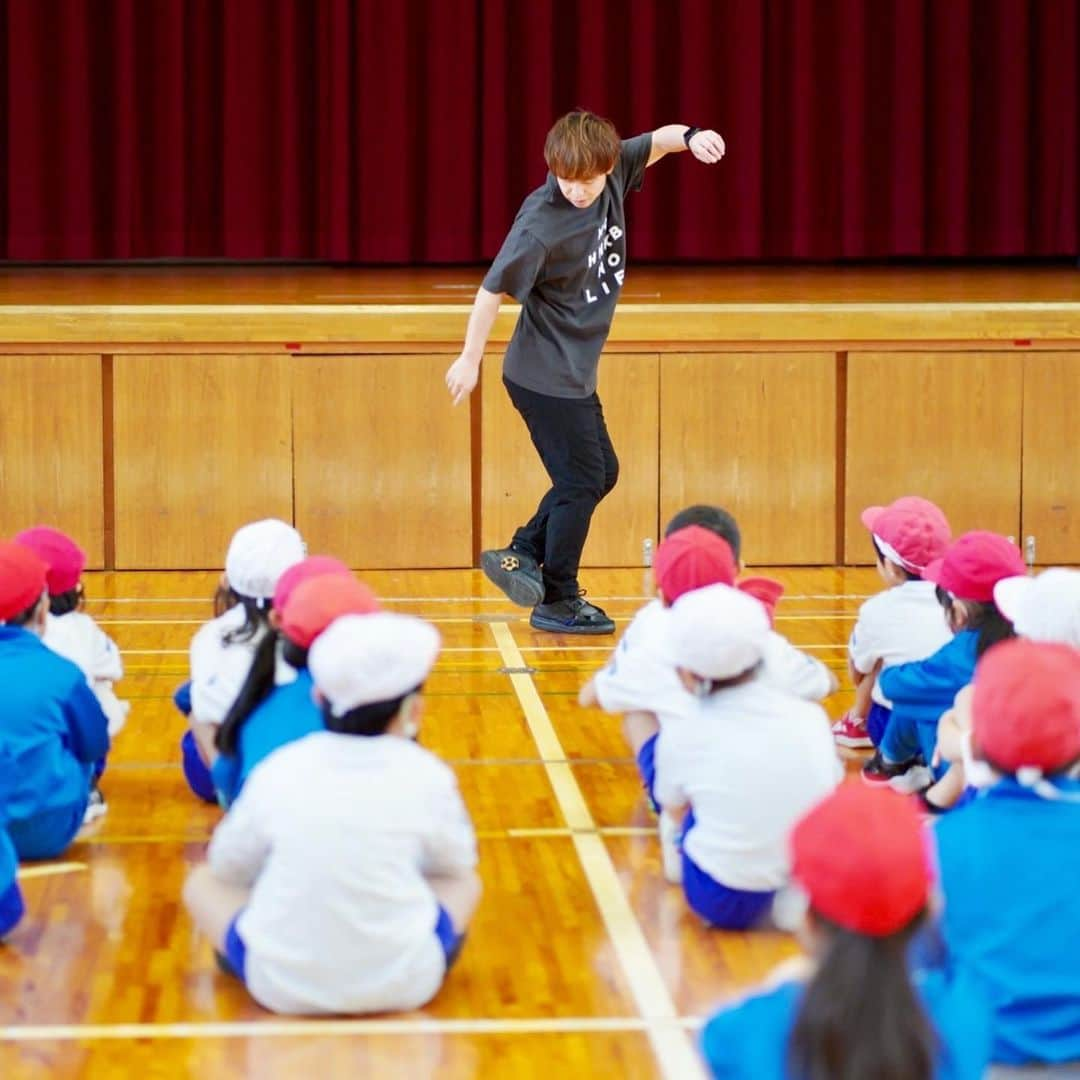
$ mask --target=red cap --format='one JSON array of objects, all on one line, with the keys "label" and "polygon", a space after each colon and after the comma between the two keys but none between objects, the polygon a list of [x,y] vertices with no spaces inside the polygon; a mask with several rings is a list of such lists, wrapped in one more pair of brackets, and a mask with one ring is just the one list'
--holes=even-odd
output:
[{"label": "red cap", "polygon": [[325,574],[300,583],[292,592],[281,614],[281,633],[298,646],[306,649],[334,621],[343,615],[367,615],[381,610],[373,591],[350,575],[347,579],[339,576]]},{"label": "red cap", "polygon": [[933,502],[917,496],[903,496],[886,507],[877,506],[869,507],[861,513],[861,521],[879,543],[886,558],[898,563],[910,572],[921,574],[928,564],[944,556],[951,540],[951,528],[943,512]]},{"label": "red cap", "polygon": [[923,572],[922,577],[940,586],[958,599],[987,603],[993,600],[995,583],[1005,578],[1025,574],[1027,569],[1019,548],[1005,537],[995,533],[984,531],[973,531],[964,534],[951,545],[945,555],[928,565]]},{"label": "red cap", "polygon": [[668,603],[674,603],[682,594],[715,584],[733,585],[737,572],[737,565],[731,548],[727,541],[710,530],[698,525],[691,525],[674,532],[664,539],[656,549],[654,560],[655,581]]},{"label": "red cap", "polygon": [[932,876],[920,817],[912,802],[893,792],[849,780],[804,816],[791,833],[792,875],[807,893],[813,909],[831,922],[855,932],[873,936],[888,936],[907,926],[927,904]]},{"label": "red cap", "polygon": [[284,610],[294,589],[303,582],[321,576],[352,576],[351,571],[344,563],[333,557],[321,555],[308,557],[286,569],[279,578],[274,590],[272,601],[273,607],[279,613]]},{"label": "red cap", "polygon": [[47,566],[47,587],[51,596],[58,596],[77,587],[86,563],[86,555],[82,548],[63,532],[47,526],[38,526],[21,532],[14,538],[15,542],[33,551]]},{"label": "red cap", "polygon": [[979,752],[990,764],[1011,773],[1030,766],[1050,775],[1080,758],[1080,651],[1073,646],[1014,639],[993,646],[976,667],[972,705],[973,733]]},{"label": "red cap", "polygon": [[12,542],[0,542],[0,623],[24,612],[42,596],[46,589],[47,565],[39,556],[24,545]]},{"label": "red cap", "polygon": [[747,577],[738,581],[735,585],[736,589],[753,597],[761,603],[768,615],[770,626],[775,623],[775,608],[784,591],[784,587],[780,582],[764,577]]}]

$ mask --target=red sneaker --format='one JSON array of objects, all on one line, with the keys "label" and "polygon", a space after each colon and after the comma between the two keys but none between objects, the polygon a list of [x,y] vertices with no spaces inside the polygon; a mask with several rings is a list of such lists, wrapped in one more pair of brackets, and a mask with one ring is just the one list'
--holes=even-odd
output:
[{"label": "red sneaker", "polygon": [[833,737],[837,744],[848,748],[859,749],[873,748],[873,744],[868,735],[864,720],[853,715],[851,711],[847,711],[832,727]]}]

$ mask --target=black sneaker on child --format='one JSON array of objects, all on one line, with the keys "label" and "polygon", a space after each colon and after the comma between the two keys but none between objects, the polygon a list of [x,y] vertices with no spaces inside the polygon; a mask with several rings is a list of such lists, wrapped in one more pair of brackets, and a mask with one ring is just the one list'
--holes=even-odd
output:
[{"label": "black sneaker on child", "polygon": [[533,608],[543,600],[545,588],[538,564],[532,557],[512,548],[482,551],[480,558],[481,569],[489,580],[501,590],[511,601],[519,606]]},{"label": "black sneaker on child", "polygon": [[585,600],[583,594],[579,596],[538,605],[534,608],[529,621],[533,628],[551,632],[584,635],[613,633],[615,629],[614,621],[601,609]]},{"label": "black sneaker on child", "polygon": [[911,768],[917,764],[917,759],[913,759],[903,763],[896,764],[885,761],[879,748],[863,766],[861,772],[863,781],[871,785],[889,785],[890,781],[907,773]]}]

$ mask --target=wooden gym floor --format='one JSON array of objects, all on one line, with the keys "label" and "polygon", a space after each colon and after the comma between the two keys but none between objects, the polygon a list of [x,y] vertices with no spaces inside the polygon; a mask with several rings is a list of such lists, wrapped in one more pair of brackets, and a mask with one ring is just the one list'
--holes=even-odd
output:
[{"label": "wooden gym floor", "polygon": [[[475,571],[362,573],[390,608],[432,619],[443,633],[444,649],[428,685],[423,743],[452,764],[477,828],[485,893],[461,958],[435,1002],[416,1014],[361,1019],[293,1020],[267,1014],[214,965],[208,943],[194,937],[179,900],[183,877],[199,859],[220,812],[191,797],[180,774],[177,744],[184,724],[170,702],[174,687],[187,676],[187,642],[209,613],[215,575],[207,572],[87,574],[88,609],[119,643],[128,669],[119,693],[133,703],[127,726],[116,740],[103,785],[110,811],[81,835],[62,861],[22,867],[27,915],[0,953],[0,1075],[6,1078],[318,1076],[469,1077],[596,1076],[690,1078],[701,1075],[694,1044],[698,1023],[712,1007],[757,981],[796,947],[778,933],[735,934],[707,931],[687,912],[679,890],[662,882],[655,831],[616,718],[576,706],[577,688],[606,658],[612,639],[571,639],[538,633]],[[859,601],[878,587],[872,569],[777,570],[788,591],[778,610],[778,630],[836,670],[845,685],[844,647]],[[586,571],[589,593],[624,626],[652,589],[646,570]],[[835,717],[851,702],[847,685],[825,704]]]}]

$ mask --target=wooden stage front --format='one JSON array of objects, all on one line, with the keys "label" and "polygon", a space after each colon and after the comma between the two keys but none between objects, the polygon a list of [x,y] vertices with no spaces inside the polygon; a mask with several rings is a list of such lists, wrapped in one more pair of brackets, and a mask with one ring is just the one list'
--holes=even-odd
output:
[{"label": "wooden stage front", "polygon": [[[466,408],[451,408],[442,379],[460,344],[480,269],[403,270],[159,266],[121,269],[8,269],[0,274],[0,383],[4,390],[0,459],[4,489],[0,534],[34,521],[54,521],[85,540],[94,567],[175,569],[217,566],[232,530],[246,520],[272,514],[295,521],[312,544],[364,568],[465,568],[527,516],[546,482],[500,384],[498,354],[514,324],[515,308],[509,304],[496,325],[480,388]],[[678,507],[699,500],[729,505],[744,523],[761,564],[829,565],[868,559],[857,512],[865,505],[916,490],[942,503],[958,530],[979,526],[1034,540],[1039,562],[1080,562],[1080,424],[1080,272],[1071,266],[955,268],[636,269],[628,277],[601,372],[601,396],[622,464],[620,485],[598,512],[585,561],[592,566],[639,566],[644,545]]]}]

